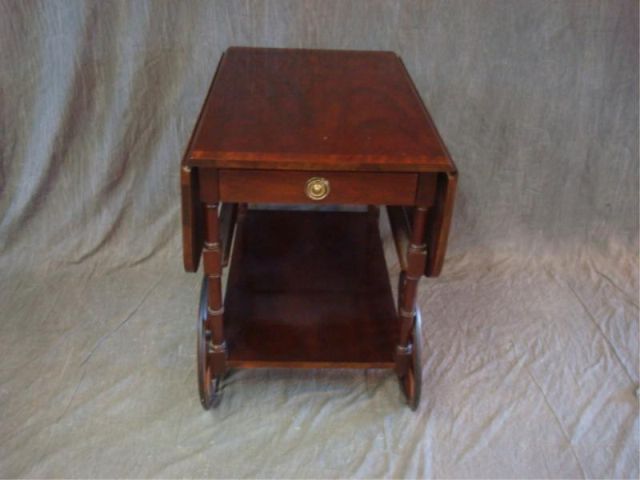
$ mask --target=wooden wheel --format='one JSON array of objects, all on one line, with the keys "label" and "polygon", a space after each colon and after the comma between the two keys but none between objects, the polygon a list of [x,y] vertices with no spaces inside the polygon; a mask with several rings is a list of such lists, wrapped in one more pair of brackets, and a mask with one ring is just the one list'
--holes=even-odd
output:
[{"label": "wooden wheel", "polygon": [[202,283],[197,324],[197,362],[198,384],[201,404],[205,410],[215,407],[219,404],[220,396],[220,377],[213,375],[210,357],[207,353],[209,343],[211,338],[211,334],[206,325],[207,313],[208,289],[208,278],[205,276]]},{"label": "wooden wheel", "polygon": [[404,376],[400,378],[402,389],[406,397],[408,406],[414,411],[417,409],[420,401],[422,381],[422,365],[421,361],[422,345],[421,322],[421,314],[417,307],[414,319],[414,326],[410,338],[410,345],[412,345],[412,357],[408,372]]},{"label": "wooden wheel", "polygon": [[[421,394],[422,378],[422,362],[421,364],[422,348],[421,315],[419,310],[416,306],[413,328],[409,339],[409,343],[412,348],[412,357],[408,372],[399,379],[403,393],[404,393],[409,407],[415,412],[419,404]],[[404,287],[406,280],[406,274],[403,270],[400,275],[398,289],[398,309],[402,304],[402,294],[404,291]]]}]

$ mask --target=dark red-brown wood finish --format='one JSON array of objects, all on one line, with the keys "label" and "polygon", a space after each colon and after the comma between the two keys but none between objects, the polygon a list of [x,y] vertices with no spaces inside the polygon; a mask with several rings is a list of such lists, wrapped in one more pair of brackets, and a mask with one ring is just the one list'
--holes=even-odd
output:
[{"label": "dark red-brown wood finish", "polygon": [[[198,370],[201,400],[205,409],[216,404],[225,373],[229,367],[360,368],[394,368],[412,409],[418,406],[421,382],[420,347],[422,336],[415,297],[420,276],[438,276],[442,268],[450,226],[457,183],[457,171],[400,58],[392,52],[370,52],[244,48],[230,48],[222,57],[185,153],[181,173],[184,261],[186,271],[196,271],[202,251],[205,277],[198,323]],[[402,266],[397,312],[393,305],[374,205],[386,205]],[[294,204],[369,205],[367,213],[247,209],[247,203]],[[224,298],[222,294],[222,270],[230,257],[231,268]]]},{"label": "dark red-brown wood finish", "polygon": [[184,162],[188,165],[206,167],[312,170],[383,171],[406,171],[413,172],[456,171],[453,164],[399,57],[394,52],[379,52],[238,48],[229,48],[222,59]]}]

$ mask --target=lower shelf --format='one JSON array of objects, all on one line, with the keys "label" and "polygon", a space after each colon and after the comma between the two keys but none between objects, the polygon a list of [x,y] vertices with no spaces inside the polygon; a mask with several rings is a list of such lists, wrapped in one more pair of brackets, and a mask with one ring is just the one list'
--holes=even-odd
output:
[{"label": "lower shelf", "polygon": [[399,333],[399,323],[395,309],[377,223],[368,213],[341,212],[249,210],[244,221],[238,225],[226,293],[224,321],[229,355],[227,364],[232,367],[345,368],[394,368],[393,354]]}]

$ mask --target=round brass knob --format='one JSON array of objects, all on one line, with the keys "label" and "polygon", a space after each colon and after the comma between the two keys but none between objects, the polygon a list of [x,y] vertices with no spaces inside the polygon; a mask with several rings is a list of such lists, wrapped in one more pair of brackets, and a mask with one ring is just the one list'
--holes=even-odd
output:
[{"label": "round brass knob", "polygon": [[329,195],[330,191],[329,181],[327,179],[320,177],[312,177],[307,180],[305,187],[305,192],[308,198],[316,201],[321,200],[325,198]]}]

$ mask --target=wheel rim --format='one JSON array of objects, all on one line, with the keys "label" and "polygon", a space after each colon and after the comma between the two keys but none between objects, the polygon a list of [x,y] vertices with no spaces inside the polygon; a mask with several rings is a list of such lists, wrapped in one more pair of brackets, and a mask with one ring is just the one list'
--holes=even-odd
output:
[{"label": "wheel rim", "polygon": [[421,393],[422,377],[422,365],[421,361],[422,345],[421,322],[421,315],[419,309],[416,308],[416,312],[414,320],[414,327],[411,335],[410,342],[412,346],[412,359],[407,372],[402,378],[402,385],[409,407],[415,411],[419,405]]},{"label": "wheel rim", "polygon": [[207,345],[210,340],[210,333],[206,328],[208,292],[208,280],[205,276],[202,283],[197,324],[197,362],[199,395],[201,403],[204,409],[210,409],[214,404],[219,383],[219,379],[213,377],[209,360],[208,362]]},{"label": "wheel rim", "polygon": [[422,342],[421,315],[420,310],[416,307],[416,315],[414,324],[413,335],[412,369],[413,373],[413,394],[410,406],[412,410],[416,410],[420,402],[422,382]]}]

